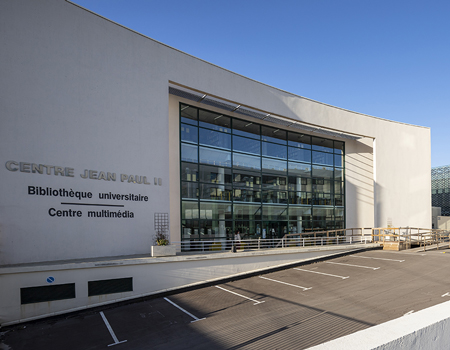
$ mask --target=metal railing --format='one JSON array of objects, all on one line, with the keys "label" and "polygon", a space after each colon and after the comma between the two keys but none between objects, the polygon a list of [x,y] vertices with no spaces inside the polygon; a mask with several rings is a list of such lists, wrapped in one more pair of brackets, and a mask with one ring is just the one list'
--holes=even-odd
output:
[{"label": "metal railing", "polygon": [[[288,234],[281,238],[267,239],[257,238],[259,239],[243,239],[239,241],[222,239],[210,240],[191,240],[172,242],[176,246],[178,251],[187,252],[216,252],[231,251],[234,244],[237,250],[254,250],[280,248],[321,246],[361,243],[369,243],[373,240],[370,234],[354,234],[354,232],[361,229],[345,229],[343,230],[336,230],[315,232],[300,234]],[[349,235],[344,233],[351,230]]]},{"label": "metal railing", "polygon": [[425,252],[427,246],[432,246],[436,245],[436,249],[439,249],[439,245],[447,244],[448,245],[450,241],[450,231],[446,230],[404,227],[395,228],[390,227],[386,228],[373,228],[372,233],[373,241],[384,245],[395,242],[399,244],[403,244],[406,249],[415,246],[423,247]]},{"label": "metal railing", "polygon": [[177,246],[177,251],[190,252],[216,252],[231,251],[234,244],[238,250],[253,250],[296,247],[304,247],[347,244],[362,243],[378,243],[383,246],[396,242],[402,245],[402,249],[418,246],[424,248],[432,246],[437,248],[441,245],[450,243],[450,231],[408,227],[386,228],[354,228],[320,231],[313,231],[298,233],[286,234],[283,238],[265,239],[261,238],[253,239],[244,239],[240,241],[230,240],[223,238],[212,240],[190,240],[175,242],[171,243]]}]

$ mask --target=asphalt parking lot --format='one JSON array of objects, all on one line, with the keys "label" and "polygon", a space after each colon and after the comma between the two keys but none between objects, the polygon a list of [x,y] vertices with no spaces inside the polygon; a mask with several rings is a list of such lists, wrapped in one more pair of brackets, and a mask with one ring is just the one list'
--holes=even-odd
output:
[{"label": "asphalt parking lot", "polygon": [[64,318],[44,320],[0,329],[0,349],[35,349],[102,349],[111,348],[115,350],[158,349],[304,349],[449,300],[450,296],[450,250],[419,252],[394,252],[373,250],[221,284],[120,306],[106,308],[101,311],[89,311]]}]

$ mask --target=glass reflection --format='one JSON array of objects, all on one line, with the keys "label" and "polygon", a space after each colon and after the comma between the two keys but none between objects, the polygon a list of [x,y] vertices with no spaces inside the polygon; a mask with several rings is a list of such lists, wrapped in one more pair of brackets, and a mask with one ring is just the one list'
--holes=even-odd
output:
[{"label": "glass reflection", "polygon": [[231,184],[232,180],[231,169],[229,168],[220,167],[208,165],[200,165],[200,181],[206,183],[227,184]]},{"label": "glass reflection", "polygon": [[311,162],[311,151],[312,150],[289,147],[288,152],[288,156],[289,160],[299,161],[309,163]]},{"label": "glass reflection", "polygon": [[317,165],[313,165],[312,170],[312,176],[315,177],[327,179],[333,179],[333,167],[321,166]]},{"label": "glass reflection", "polygon": [[239,202],[261,202],[261,192],[256,190],[244,188],[237,188],[233,190],[233,200]]},{"label": "glass reflection", "polygon": [[232,220],[232,208],[231,204],[227,203],[209,202],[200,202],[199,218],[205,220],[205,219],[210,220]]},{"label": "glass reflection", "polygon": [[233,136],[233,150],[245,153],[249,153],[257,155],[260,155],[261,151],[260,145],[260,141],[246,138],[238,136]]},{"label": "glass reflection", "polygon": [[316,164],[321,164],[333,166],[334,156],[333,154],[321,152],[313,151],[312,154],[312,162]]},{"label": "glass reflection", "polygon": [[267,142],[262,142],[262,155],[265,156],[276,158],[285,159],[287,158],[287,147],[283,145],[276,144]]},{"label": "glass reflection", "polygon": [[230,135],[212,130],[208,130],[206,129],[200,128],[199,133],[199,144],[214,147],[222,149],[231,149],[231,135]]},{"label": "glass reflection", "polygon": [[216,200],[221,201],[231,201],[232,199],[232,193],[231,186],[218,185],[214,184],[201,184],[200,187],[200,199]]},{"label": "glass reflection", "polygon": [[285,174],[287,171],[287,162],[285,161],[278,160],[266,158],[262,158],[262,166],[264,170],[276,173],[281,173]]},{"label": "glass reflection", "polygon": [[182,182],[182,192],[181,194],[183,199],[191,198],[196,199],[197,199],[199,195],[198,184],[193,182]]},{"label": "glass reflection", "polygon": [[333,153],[334,150],[333,145],[333,141],[331,140],[321,138],[317,137],[312,137],[311,141],[312,143],[312,149],[315,150],[326,152]]},{"label": "glass reflection", "polygon": [[225,116],[222,114],[217,113],[203,110],[199,110],[199,122],[200,126],[213,129],[221,132],[230,133],[230,117]]},{"label": "glass reflection", "polygon": [[311,192],[312,190],[312,179],[310,178],[306,178],[299,176],[289,176],[289,183],[288,187],[289,191],[302,191]]},{"label": "glass reflection", "polygon": [[234,204],[233,209],[234,215],[234,219],[237,220],[245,220],[249,221],[257,220],[261,220],[261,216],[262,214],[261,209],[261,205],[259,204]]},{"label": "glass reflection", "polygon": [[262,199],[263,203],[281,203],[285,204],[288,202],[288,198],[287,191],[278,191],[271,190],[267,191],[262,191]]},{"label": "glass reflection", "polygon": [[262,158],[253,156],[236,153],[234,153],[233,156],[233,167],[236,168],[245,168],[259,170],[261,169],[261,159]]},{"label": "glass reflection", "polygon": [[245,121],[237,119],[233,119],[233,134],[248,137],[255,139],[260,140],[260,125],[247,121]]},{"label": "glass reflection", "polygon": [[295,175],[303,177],[311,177],[311,166],[310,164],[298,163],[294,162],[290,162],[288,163],[289,169],[289,175]]},{"label": "glass reflection", "polygon": [[183,143],[181,146],[181,160],[184,161],[194,162],[198,162],[198,147],[193,145]]},{"label": "glass reflection", "polygon": [[276,128],[269,127],[265,126],[261,126],[261,130],[262,138],[263,141],[268,141],[282,144],[286,144],[287,142],[287,135],[286,131]]},{"label": "glass reflection", "polygon": [[229,151],[225,151],[214,149],[202,147],[200,147],[200,162],[203,163],[220,166],[225,166],[230,167],[231,165],[231,154]]},{"label": "glass reflection", "polygon": [[234,187],[248,187],[258,189],[261,187],[261,178],[259,173],[255,173],[246,171],[239,170],[233,172],[233,183]]},{"label": "glass reflection", "polygon": [[182,208],[182,239],[188,241],[187,250],[219,250],[228,249],[225,240],[234,238],[234,229],[240,229],[242,239],[281,237],[285,234],[300,232],[306,234],[321,230],[344,227],[344,143],[266,126],[189,106],[180,103],[180,119],[181,159],[180,165]]},{"label": "glass reflection", "polygon": [[191,107],[187,105],[181,104],[180,107],[180,113],[181,121],[185,123],[197,125],[197,119],[198,109],[194,107]]},{"label": "glass reflection", "polygon": [[185,124],[181,124],[181,140],[185,142],[199,143],[198,142],[198,128],[194,126]]},{"label": "glass reflection", "polygon": [[184,181],[198,181],[198,164],[189,163],[185,162],[181,162],[181,179]]}]

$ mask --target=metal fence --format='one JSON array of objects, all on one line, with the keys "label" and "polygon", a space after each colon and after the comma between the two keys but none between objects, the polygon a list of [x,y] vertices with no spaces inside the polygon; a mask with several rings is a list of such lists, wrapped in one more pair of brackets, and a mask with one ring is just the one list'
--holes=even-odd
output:
[{"label": "metal fence", "polygon": [[267,239],[244,239],[240,241],[223,239],[209,240],[190,240],[174,242],[170,243],[177,246],[177,251],[188,252],[216,252],[231,251],[234,245],[237,250],[243,250],[248,251],[264,249],[283,248],[337,245],[361,243],[365,244],[370,243],[378,243],[384,245],[393,242],[401,242],[405,248],[410,248],[413,246],[423,246],[425,251],[427,246],[435,245],[439,250],[439,245],[449,244],[450,240],[450,231],[405,227],[394,228],[390,227],[386,228],[353,228],[323,231],[316,231],[290,234],[286,234],[283,238]]},{"label": "metal fence", "polygon": [[398,242],[404,245],[405,248],[410,248],[414,246],[423,247],[424,252],[427,246],[432,246],[437,249],[444,244],[448,245],[450,241],[450,231],[446,230],[403,227],[397,228],[387,227],[389,228],[372,228],[372,240],[383,245],[394,242]]},{"label": "metal fence", "polygon": [[371,235],[364,236],[360,235],[350,235],[322,236],[312,235],[309,237],[294,237],[285,235],[285,237],[272,239],[244,239],[240,241],[219,239],[217,240],[196,240],[173,242],[172,244],[176,245],[178,250],[185,252],[193,251],[194,252],[218,252],[232,250],[234,245],[237,250],[243,250],[248,251],[264,249],[282,248],[305,247],[348,244],[361,243],[371,243]]}]

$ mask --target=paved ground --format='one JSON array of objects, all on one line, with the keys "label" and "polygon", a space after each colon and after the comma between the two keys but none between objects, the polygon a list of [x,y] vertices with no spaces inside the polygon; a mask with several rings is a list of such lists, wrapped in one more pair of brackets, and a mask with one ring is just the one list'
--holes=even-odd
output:
[{"label": "paved ground", "polygon": [[1,329],[0,349],[34,349],[103,349],[110,348],[115,350],[148,349],[303,349],[449,300],[450,296],[450,250],[407,252],[369,251],[290,269],[168,296],[94,312],[81,313],[66,319],[48,320]]}]

